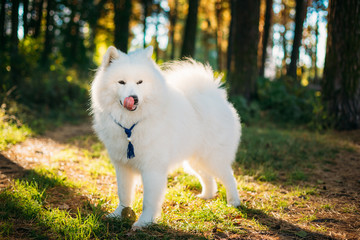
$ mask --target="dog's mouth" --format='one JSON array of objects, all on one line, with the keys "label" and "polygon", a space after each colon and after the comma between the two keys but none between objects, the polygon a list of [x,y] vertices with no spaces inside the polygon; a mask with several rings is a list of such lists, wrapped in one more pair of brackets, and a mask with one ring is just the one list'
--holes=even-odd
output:
[{"label": "dog's mouth", "polygon": [[133,95],[133,96],[126,97],[124,100],[124,104],[120,99],[120,104],[126,109],[130,111],[135,111],[137,109],[138,103],[139,102],[138,97]]}]

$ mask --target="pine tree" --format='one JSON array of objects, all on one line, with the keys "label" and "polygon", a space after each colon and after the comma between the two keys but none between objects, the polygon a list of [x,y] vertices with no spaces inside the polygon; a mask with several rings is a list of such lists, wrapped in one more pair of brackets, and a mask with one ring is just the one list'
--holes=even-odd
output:
[{"label": "pine tree", "polygon": [[323,86],[323,99],[327,109],[330,114],[334,119],[336,128],[341,129],[356,129],[360,128],[360,41],[360,1],[356,0],[331,0],[329,5],[327,49],[325,62]]},{"label": "pine tree", "polygon": [[228,81],[230,85],[230,95],[243,95],[248,101],[255,96],[255,85],[258,77],[257,56],[259,37],[259,29],[258,31],[259,24],[260,4],[260,0],[234,0],[231,5],[232,11],[232,26],[229,42],[231,49],[228,53],[230,56],[230,60],[228,76]]},{"label": "pine tree", "polygon": [[266,0],[265,22],[264,27],[263,37],[262,46],[262,51],[260,71],[260,76],[264,77],[265,67],[265,63],[266,59],[268,42],[270,33],[271,24],[272,10],[273,0]]},{"label": "pine tree", "polygon": [[183,41],[181,56],[184,57],[194,57],[195,53],[195,46],[196,34],[197,20],[198,12],[199,0],[189,0],[189,8],[185,26],[185,29]]},{"label": "pine tree", "polygon": [[131,5],[131,0],[114,0],[114,11],[115,9],[114,21],[115,25],[114,44],[117,48],[124,52],[127,52],[128,48],[129,30],[130,19],[132,4]]},{"label": "pine tree", "polygon": [[299,49],[301,45],[302,34],[303,30],[303,26],[306,14],[307,4],[307,0],[296,0],[296,3],[295,28],[292,51],[291,56],[291,60],[287,71],[287,75],[296,78],[297,74],[297,64],[299,57]]}]

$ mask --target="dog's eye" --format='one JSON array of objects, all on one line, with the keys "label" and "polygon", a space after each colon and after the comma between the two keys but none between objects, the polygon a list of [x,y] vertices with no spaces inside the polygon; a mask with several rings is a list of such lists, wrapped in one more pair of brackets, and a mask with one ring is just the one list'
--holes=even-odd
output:
[{"label": "dog's eye", "polygon": [[117,82],[120,84],[125,85],[125,81],[121,80]]},{"label": "dog's eye", "polygon": [[140,84],[144,81],[142,80],[140,80],[136,83],[139,84]]}]

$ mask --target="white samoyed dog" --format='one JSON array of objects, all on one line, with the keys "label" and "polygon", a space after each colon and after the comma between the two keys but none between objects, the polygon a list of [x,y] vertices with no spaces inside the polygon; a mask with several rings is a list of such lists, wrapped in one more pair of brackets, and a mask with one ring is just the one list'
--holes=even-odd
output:
[{"label": "white samoyed dog", "polygon": [[152,46],[126,54],[113,47],[109,47],[103,58],[101,66],[97,72],[91,87],[91,106],[94,119],[93,126],[98,136],[105,145],[116,171],[118,190],[119,204],[116,210],[108,216],[114,217],[121,216],[122,210],[131,205],[134,196],[136,175],[141,175],[143,186],[143,212],[133,226],[134,229],[144,227],[154,222],[160,213],[167,183],[167,175],[170,170],[186,160],[201,182],[202,190],[200,197],[204,199],[210,199],[216,196],[217,188],[215,178],[219,179],[225,186],[227,193],[227,203],[236,207],[240,205],[240,200],[231,165],[235,158],[241,135],[241,127],[239,117],[232,105],[227,100],[226,91],[220,87],[220,80],[214,78],[212,69],[207,65],[203,65],[192,60],[175,62],[165,65],[165,70],[161,70],[151,58],[153,51]]}]

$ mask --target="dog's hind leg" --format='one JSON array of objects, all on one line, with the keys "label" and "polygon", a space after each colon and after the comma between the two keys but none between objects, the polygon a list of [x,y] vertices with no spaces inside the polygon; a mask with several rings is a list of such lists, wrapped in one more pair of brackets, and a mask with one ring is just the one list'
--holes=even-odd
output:
[{"label": "dog's hind leg", "polygon": [[194,161],[189,161],[187,162],[189,166],[193,171],[198,178],[200,182],[202,187],[202,191],[200,195],[197,196],[203,199],[211,199],[215,197],[217,190],[217,185],[215,180],[214,177],[205,171],[203,167],[196,162]]},{"label": "dog's hind leg", "polygon": [[130,206],[134,198],[136,181],[136,173],[130,168],[122,164],[118,163],[114,163],[114,165],[116,172],[117,184],[118,190],[119,204],[115,211],[114,212],[109,214],[108,217],[121,217],[122,210],[126,207]]},{"label": "dog's hind leg", "polygon": [[211,158],[207,165],[206,163],[203,166],[205,170],[206,171],[210,173],[215,177],[219,179],[224,185],[226,190],[227,196],[227,202],[228,204],[236,207],[240,206],[241,203],[237,189],[237,185],[231,166],[224,163],[224,162],[219,164],[220,161],[213,161],[218,163],[218,164],[208,164],[212,163]]}]

